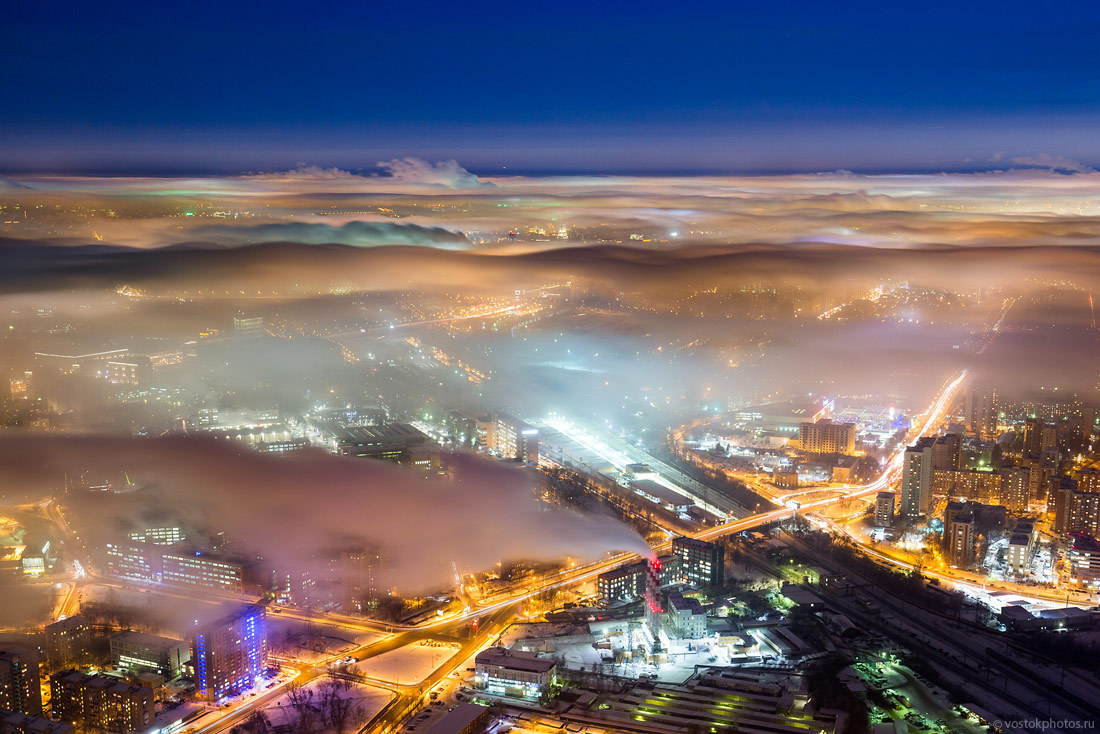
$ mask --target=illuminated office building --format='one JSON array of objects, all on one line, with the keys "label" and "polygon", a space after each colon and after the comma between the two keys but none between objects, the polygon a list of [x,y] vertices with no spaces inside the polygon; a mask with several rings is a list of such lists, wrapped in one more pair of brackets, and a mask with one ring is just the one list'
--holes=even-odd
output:
[{"label": "illuminated office building", "polygon": [[514,650],[502,647],[491,647],[477,654],[475,661],[475,684],[477,688],[491,693],[532,700],[537,700],[549,694],[552,686],[556,681],[556,662],[551,659],[540,658],[536,653]]},{"label": "illuminated office building", "polygon": [[110,651],[113,664],[119,669],[140,672],[154,672],[169,680],[179,676],[183,665],[190,659],[190,648],[184,641],[132,631],[123,631],[110,637]]},{"label": "illuminated office building", "polygon": [[494,414],[488,417],[478,419],[477,424],[478,444],[502,458],[530,464],[538,464],[539,436],[538,429],[507,414]]},{"label": "illuminated office building", "polygon": [[693,538],[687,537],[677,537],[672,540],[672,555],[679,559],[680,574],[688,584],[700,588],[718,586],[722,584],[724,579],[724,551],[722,546]]}]

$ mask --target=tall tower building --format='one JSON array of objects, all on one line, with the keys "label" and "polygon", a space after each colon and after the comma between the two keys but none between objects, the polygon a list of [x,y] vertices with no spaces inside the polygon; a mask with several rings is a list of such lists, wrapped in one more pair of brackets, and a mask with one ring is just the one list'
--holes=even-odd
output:
[{"label": "tall tower building", "polygon": [[935,442],[933,454],[933,468],[941,470],[957,470],[961,468],[961,437],[957,434],[952,433],[938,437]]},{"label": "tall tower building", "polygon": [[1032,468],[1027,466],[1011,466],[1004,468],[1001,472],[1000,504],[1015,512],[1026,510],[1029,504],[1031,493],[1030,489],[1031,483]]},{"label": "tall tower building", "polygon": [[969,431],[981,436],[993,435],[996,431],[998,417],[996,391],[990,387],[976,384],[971,386],[967,392],[965,409],[966,417],[966,426]]},{"label": "tall tower building", "polygon": [[881,491],[876,495],[875,514],[875,524],[880,527],[888,527],[892,526],[894,521],[895,502],[896,497],[894,491]]},{"label": "tall tower building", "polygon": [[214,701],[246,691],[254,686],[266,668],[268,651],[265,608],[258,605],[242,605],[230,614],[210,622],[202,623],[196,622],[191,655],[195,670],[196,693],[199,697]]},{"label": "tall tower building", "polygon": [[0,708],[12,712],[36,716],[42,714],[42,705],[37,654],[32,650],[20,648],[12,648],[0,651]]},{"label": "tall tower building", "polygon": [[952,565],[963,567],[970,565],[974,558],[975,546],[975,525],[973,515],[969,512],[961,512],[952,515],[946,520],[944,530],[944,540],[946,555]]},{"label": "tall tower building", "polygon": [[931,501],[931,494],[933,479],[933,455],[936,438],[932,437],[923,437],[905,451],[902,469],[900,515],[906,518],[915,518],[927,515]]},{"label": "tall tower building", "polygon": [[1044,426],[1043,422],[1036,418],[1029,418],[1025,420],[1023,431],[1023,454],[1039,454],[1043,449],[1043,430]]}]

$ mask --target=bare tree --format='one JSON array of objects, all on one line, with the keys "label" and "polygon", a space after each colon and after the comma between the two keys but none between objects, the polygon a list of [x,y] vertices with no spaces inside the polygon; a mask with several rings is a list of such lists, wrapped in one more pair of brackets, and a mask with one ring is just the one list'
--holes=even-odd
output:
[{"label": "bare tree", "polygon": [[354,726],[361,722],[363,712],[362,703],[349,695],[353,684],[346,679],[330,678],[320,685],[321,710],[326,724],[335,730],[336,734],[343,734],[349,725]]},{"label": "bare tree", "polygon": [[292,681],[287,687],[287,697],[289,705],[293,712],[294,719],[291,723],[292,731],[296,734],[312,734],[320,717],[315,706],[313,690],[304,688],[298,681]]},{"label": "bare tree", "polygon": [[270,720],[266,713],[261,709],[257,709],[243,722],[242,728],[250,734],[267,734],[270,730]]}]

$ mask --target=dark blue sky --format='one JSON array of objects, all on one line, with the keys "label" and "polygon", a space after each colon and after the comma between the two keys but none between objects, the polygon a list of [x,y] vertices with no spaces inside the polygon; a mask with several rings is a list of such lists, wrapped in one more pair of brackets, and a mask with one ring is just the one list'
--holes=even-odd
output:
[{"label": "dark blue sky", "polygon": [[800,170],[961,170],[1001,165],[1015,157],[1062,156],[1100,165],[1100,42],[1100,5],[1093,3],[986,2],[892,3],[769,2],[663,3],[312,2],[217,3],[43,2],[12,0],[0,28],[0,171],[251,170],[310,164],[359,168],[393,156],[455,157],[473,170]]}]

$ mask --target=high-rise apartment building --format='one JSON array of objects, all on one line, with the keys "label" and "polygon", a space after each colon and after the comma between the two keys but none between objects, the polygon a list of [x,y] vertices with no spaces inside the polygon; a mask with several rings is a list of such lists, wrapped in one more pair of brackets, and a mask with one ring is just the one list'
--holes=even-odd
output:
[{"label": "high-rise apartment building", "polygon": [[938,470],[958,470],[961,466],[961,450],[962,444],[961,437],[957,434],[947,434],[936,438],[933,450],[933,469]]},{"label": "high-rise apartment building", "polygon": [[875,512],[875,524],[880,527],[889,527],[893,525],[895,514],[895,504],[896,496],[893,491],[881,491],[876,495]]},{"label": "high-rise apartment building", "polygon": [[154,691],[150,688],[125,682],[117,678],[101,674],[91,675],[68,669],[50,676],[51,710],[54,717],[89,730],[98,730],[122,734],[130,734],[147,731],[154,723],[155,717]]},{"label": "high-rise apartment building", "polygon": [[808,453],[852,455],[855,451],[856,433],[856,426],[852,423],[835,423],[829,420],[822,420],[815,422],[803,422],[799,424],[799,436],[798,449]]},{"label": "high-rise apartment building", "polygon": [[1066,559],[1067,581],[1070,586],[1089,590],[1095,592],[1100,585],[1100,544],[1094,536],[1086,533],[1069,533],[1070,544],[1067,550]]},{"label": "high-rise apartment building", "polygon": [[975,384],[970,386],[966,394],[965,413],[967,430],[981,436],[992,436],[996,431],[998,419],[996,390],[985,385]]},{"label": "high-rise apartment building", "polygon": [[0,709],[27,715],[39,715],[42,711],[42,705],[39,681],[39,666],[37,654],[32,650],[20,648],[9,648],[0,651]]},{"label": "high-rise apartment building", "polygon": [[82,665],[86,661],[92,642],[91,626],[83,616],[75,615],[45,626],[44,647],[49,670]]},{"label": "high-rise apartment building", "polygon": [[907,448],[903,458],[900,509],[900,515],[906,518],[915,518],[927,515],[931,501],[933,477],[933,451],[936,438],[930,437],[922,437],[914,445]]},{"label": "high-rise apartment building", "polygon": [[243,605],[229,614],[209,622],[196,623],[191,653],[195,674],[196,693],[199,697],[213,701],[241,693],[253,687],[266,670],[268,653],[265,609],[258,605]]},{"label": "high-rise apartment building", "polygon": [[1000,504],[1013,511],[1018,512],[1026,510],[1029,506],[1031,491],[1031,480],[1032,468],[1027,466],[1009,466],[1000,471]]},{"label": "high-rise apartment building", "polygon": [[969,566],[974,559],[976,534],[973,514],[967,511],[953,513],[945,513],[944,532],[944,546],[945,554],[949,563],[954,566],[963,567]]}]

